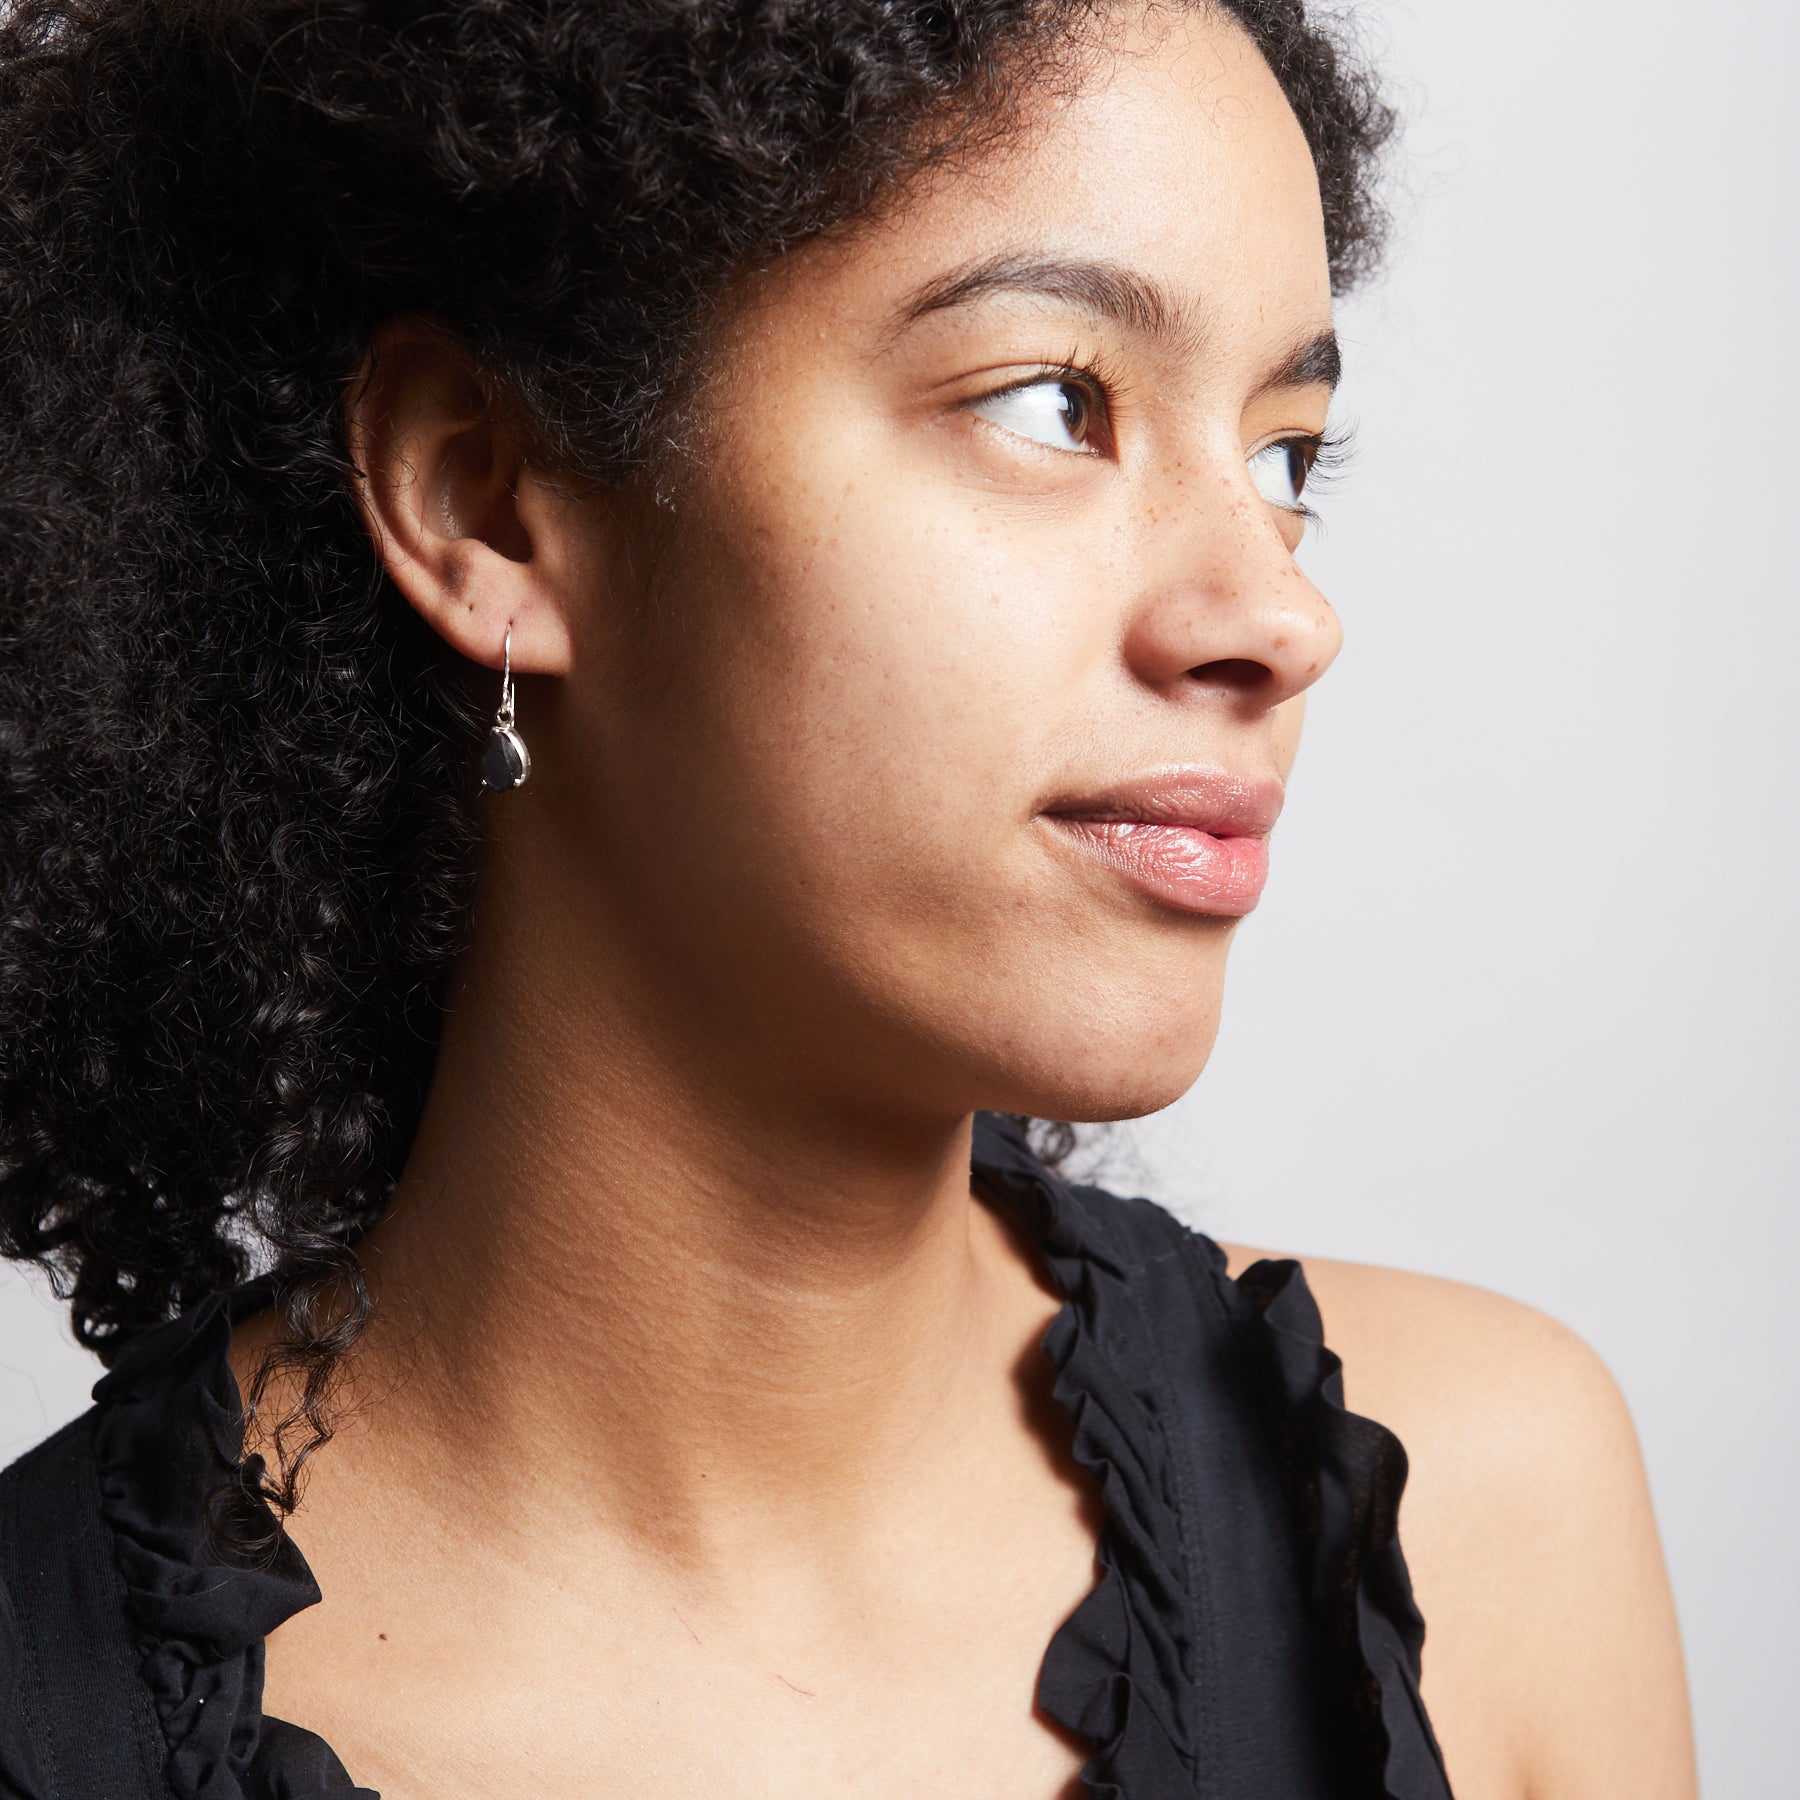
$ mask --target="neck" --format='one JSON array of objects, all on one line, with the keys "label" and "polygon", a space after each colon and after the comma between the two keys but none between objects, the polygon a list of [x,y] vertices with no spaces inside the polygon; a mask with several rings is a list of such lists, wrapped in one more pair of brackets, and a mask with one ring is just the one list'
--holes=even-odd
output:
[{"label": "neck", "polygon": [[358,1389],[385,1394],[408,1453],[456,1470],[456,1489],[493,1495],[528,1484],[528,1505],[558,1506],[579,1492],[581,1513],[676,1557],[737,1558],[779,1518],[783,1534],[834,1529],[919,1481],[921,1464],[992,1428],[995,1395],[1055,1308],[1031,1255],[970,1192],[968,1117],[894,1126],[746,1092],[660,1033],[631,1027],[637,1009],[616,979],[587,994],[533,992],[531,970],[557,966],[554,957],[510,958],[479,946],[459,981],[426,1114],[389,1217],[365,1243],[378,1320],[359,1359]]}]

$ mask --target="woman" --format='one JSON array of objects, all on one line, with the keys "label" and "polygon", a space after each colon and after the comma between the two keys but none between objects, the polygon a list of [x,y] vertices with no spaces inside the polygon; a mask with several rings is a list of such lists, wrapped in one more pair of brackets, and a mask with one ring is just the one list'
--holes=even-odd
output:
[{"label": "woman", "polygon": [[56,1270],[109,1373],[91,1412],[4,1477],[6,1791],[35,1796],[918,1795],[1665,1797],[1693,1792],[1679,1652],[1631,1426],[1605,1373],[1565,1332],[1508,1302],[1414,1276],[1220,1250],[1153,1207],[1065,1184],[1023,1121],[1142,1115],[1187,1089],[1211,1046],[1230,936],[1258,897],[1307,689],[1333,660],[1338,626],[1294,561],[1339,364],[1330,301],[1374,252],[1370,172],[1389,120],[1369,82],[1294,0],[1152,6],[1020,0],[251,5],[17,0],[4,19],[7,571],[0,1193],[8,1252]]}]

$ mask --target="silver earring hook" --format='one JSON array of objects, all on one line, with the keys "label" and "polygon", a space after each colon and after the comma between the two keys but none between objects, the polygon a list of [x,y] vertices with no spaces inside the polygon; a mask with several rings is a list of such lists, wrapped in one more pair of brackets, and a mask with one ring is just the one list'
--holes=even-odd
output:
[{"label": "silver earring hook", "polygon": [[515,703],[514,688],[510,670],[510,643],[512,626],[510,622],[506,625],[503,643],[503,675],[501,699],[496,719],[497,727],[504,729],[512,728],[515,721]]}]

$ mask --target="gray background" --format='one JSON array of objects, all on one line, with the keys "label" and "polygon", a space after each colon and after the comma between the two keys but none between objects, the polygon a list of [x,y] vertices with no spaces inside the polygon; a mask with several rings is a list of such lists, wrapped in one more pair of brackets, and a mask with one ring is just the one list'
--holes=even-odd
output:
[{"label": "gray background", "polygon": [[[1800,1356],[1791,1326],[1800,1231],[1793,1025],[1800,747],[1790,690],[1800,650],[1789,433],[1799,425],[1792,78],[1800,48],[1792,5],[1420,1],[1363,10],[1396,73],[1411,117],[1398,263],[1388,281],[1342,314],[1351,370],[1342,411],[1360,422],[1357,466],[1325,500],[1328,533],[1307,555],[1345,617],[1349,644],[1314,704],[1268,900],[1242,933],[1218,1055],[1196,1092],[1122,1146],[1152,1190],[1217,1235],[1459,1276],[1529,1300],[1577,1328],[1607,1357],[1635,1409],[1651,1471],[1688,1645],[1707,1792],[1717,1800],[1791,1800],[1790,1708],[1800,1685],[1800,1533],[1792,1523],[1800,1461]],[[80,1409],[93,1374],[48,1301],[10,1273],[0,1284],[0,1458]]]}]

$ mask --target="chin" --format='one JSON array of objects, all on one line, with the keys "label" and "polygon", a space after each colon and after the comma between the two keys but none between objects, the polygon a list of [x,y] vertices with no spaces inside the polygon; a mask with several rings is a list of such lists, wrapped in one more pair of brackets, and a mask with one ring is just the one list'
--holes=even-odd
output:
[{"label": "chin", "polygon": [[1139,1005],[1121,1004],[1116,994],[1107,1004],[1058,1006],[1032,1030],[1024,1026],[1012,1037],[1005,1068],[993,1069],[979,1107],[1080,1122],[1104,1122],[1140,1118],[1173,1104],[1193,1086],[1207,1063],[1218,1031],[1219,1010],[1215,993],[1190,996],[1186,1004],[1171,1006],[1165,991]]},{"label": "chin", "polygon": [[1063,1071],[1056,1080],[1024,1082],[1011,1090],[1012,1097],[1003,1102],[984,1101],[980,1110],[1011,1111],[1035,1117],[1083,1123],[1116,1122],[1146,1117],[1171,1105],[1189,1091],[1204,1067],[1203,1056],[1182,1067],[1099,1072]]}]

